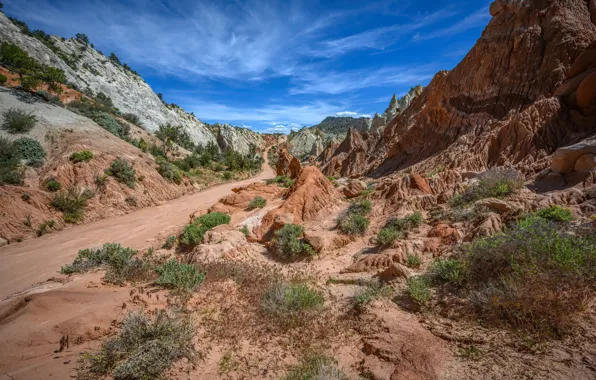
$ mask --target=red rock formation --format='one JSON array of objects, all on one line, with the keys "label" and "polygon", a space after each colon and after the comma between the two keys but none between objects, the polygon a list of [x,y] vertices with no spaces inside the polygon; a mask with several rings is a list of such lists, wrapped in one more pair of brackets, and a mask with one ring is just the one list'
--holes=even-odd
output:
[{"label": "red rock formation", "polygon": [[264,216],[258,231],[257,235],[261,237],[268,233],[274,223],[276,216],[280,214],[294,214],[293,223],[300,224],[306,221],[317,220],[325,217],[338,210],[342,206],[341,195],[333,186],[327,178],[315,167],[305,167],[302,171],[299,177],[291,188],[284,203],[277,209],[270,211]]},{"label": "red rock formation", "polygon": [[298,177],[302,169],[302,166],[300,162],[296,157],[292,157],[292,159],[289,165],[289,174],[290,178],[294,179]]},{"label": "red rock formation", "polygon": [[209,212],[221,212],[231,214],[246,209],[251,201],[258,195],[268,201],[270,201],[281,196],[284,190],[275,185],[267,185],[260,182],[256,182],[244,187],[232,189],[233,193],[220,199],[219,202],[212,206],[209,210]]},{"label": "red rock formation", "polygon": [[276,173],[278,176],[282,176],[286,175],[293,179],[298,177],[302,168],[299,160],[295,157],[290,154],[285,146],[279,150],[278,159],[276,169]]},{"label": "red rock formation", "polygon": [[[498,0],[491,5],[492,19],[476,44],[460,64],[451,71],[438,73],[421,95],[414,100],[409,107],[390,122],[379,139],[351,132],[329,161],[321,166],[326,174],[358,175],[368,173],[377,176],[418,164],[423,171],[439,167],[479,171],[490,167],[510,164],[533,171],[542,170],[545,166],[538,167],[534,164],[553,153],[557,148],[577,142],[594,133],[596,129],[596,119],[594,115],[595,85],[593,60],[596,29],[590,18],[595,14],[594,7],[584,0],[536,0],[510,1]],[[566,88],[558,90],[562,84]]]}]

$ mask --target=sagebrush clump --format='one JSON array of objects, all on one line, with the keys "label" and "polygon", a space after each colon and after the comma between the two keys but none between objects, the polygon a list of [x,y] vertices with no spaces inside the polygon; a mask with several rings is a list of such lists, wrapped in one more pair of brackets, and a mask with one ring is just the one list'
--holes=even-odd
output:
[{"label": "sagebrush clump", "polygon": [[109,168],[104,171],[107,175],[115,177],[118,181],[124,183],[130,188],[135,188],[137,180],[136,176],[136,172],[134,168],[126,161],[121,159],[115,159],[111,164]]},{"label": "sagebrush clump", "polygon": [[20,157],[31,162],[42,162],[45,157],[46,157],[46,153],[41,144],[37,140],[30,138],[26,137],[22,137],[13,141],[13,144],[16,146],[20,153]]},{"label": "sagebrush clump", "polygon": [[337,362],[333,359],[329,357],[321,355],[311,355],[302,359],[299,364],[291,368],[288,374],[284,379],[287,380],[304,380],[308,379],[317,380],[344,380],[349,378],[337,367]]},{"label": "sagebrush clump", "polygon": [[306,313],[315,312],[322,309],[324,304],[324,299],[322,295],[319,291],[313,289],[304,283],[294,283],[276,282],[269,287],[263,296],[261,307],[265,314],[280,318],[291,318],[302,316]]},{"label": "sagebrush clump", "polygon": [[204,233],[214,227],[223,224],[229,224],[230,220],[230,216],[226,214],[218,212],[213,212],[201,216],[192,223],[186,226],[179,240],[180,244],[186,248],[191,248],[201,243]]},{"label": "sagebrush clump", "polygon": [[275,178],[267,180],[266,183],[269,184],[275,184],[281,187],[289,188],[293,185],[295,181],[285,174],[284,176],[276,176]]},{"label": "sagebrush clump", "polygon": [[169,162],[163,157],[157,157],[156,162],[158,165],[157,171],[158,171],[160,175],[169,181],[178,184],[182,183],[183,178],[183,174],[178,168],[178,167]]},{"label": "sagebrush clump", "polygon": [[521,173],[511,168],[492,168],[478,176],[478,182],[474,185],[468,188],[461,194],[454,196],[451,201],[452,207],[461,207],[479,200],[492,197],[498,198],[502,198],[519,190],[523,187],[525,178]]},{"label": "sagebrush clump", "polygon": [[194,364],[197,358],[197,353],[193,341],[195,333],[195,327],[189,316],[182,314],[172,314],[160,309],[154,316],[147,315],[142,311],[136,311],[128,313],[122,323],[119,334],[105,341],[97,352],[91,353],[85,353],[77,368],[77,379],[103,379],[109,376],[118,380],[137,380],[162,379],[166,370],[170,368],[175,362],[185,358],[189,364]]},{"label": "sagebrush clump", "polygon": [[276,231],[272,242],[276,254],[282,258],[287,259],[293,259],[306,256],[306,257],[313,256],[315,253],[314,249],[303,239],[304,229],[301,225],[287,224],[280,229]]},{"label": "sagebrush clump", "polygon": [[263,198],[259,196],[257,196],[249,203],[248,207],[248,210],[252,210],[258,208],[262,208],[266,206],[267,201]]},{"label": "sagebrush clump", "polygon": [[82,162],[86,162],[90,161],[93,157],[93,153],[91,151],[87,150],[83,150],[78,152],[73,152],[70,157],[70,160],[74,163]]},{"label": "sagebrush clump", "polygon": [[0,184],[19,185],[23,183],[24,175],[24,168],[21,164],[21,154],[19,148],[9,140],[3,137],[0,137]]},{"label": "sagebrush clump", "polygon": [[33,113],[29,112],[16,108],[10,108],[3,113],[3,121],[0,127],[10,133],[15,134],[26,133],[33,129],[37,122],[37,117]]},{"label": "sagebrush clump", "polygon": [[76,223],[80,221],[84,214],[84,210],[87,205],[88,200],[92,198],[94,194],[92,190],[88,189],[78,189],[70,186],[66,191],[62,191],[55,194],[51,204],[54,207],[63,212],[65,221],[71,223]]},{"label": "sagebrush clump", "polygon": [[372,202],[367,199],[361,199],[351,203],[348,209],[338,220],[338,227],[343,233],[351,235],[363,235],[369,227],[370,222],[366,215],[368,215],[372,209]]},{"label": "sagebrush clump", "polygon": [[171,289],[182,297],[187,297],[197,289],[203,281],[205,277],[205,273],[197,271],[197,269],[194,265],[181,263],[174,259],[171,260],[159,266],[155,269],[159,277],[155,283],[164,287]]}]

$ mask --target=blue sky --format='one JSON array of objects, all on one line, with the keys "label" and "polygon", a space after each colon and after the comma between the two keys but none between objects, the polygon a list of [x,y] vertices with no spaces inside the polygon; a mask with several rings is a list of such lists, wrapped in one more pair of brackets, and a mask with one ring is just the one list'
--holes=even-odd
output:
[{"label": "blue sky", "polygon": [[384,111],[393,93],[403,95],[415,84],[427,85],[437,71],[453,68],[471,48],[490,19],[488,8],[490,0],[421,1],[417,0],[375,1],[248,1],[138,0],[3,0],[5,13],[28,23],[31,28],[69,38],[78,32],[87,34],[96,47],[107,55],[112,52],[142,75],[155,91],[163,93],[165,101],[176,103],[206,122],[225,122],[265,132],[283,132],[318,123],[328,115],[371,116]]}]

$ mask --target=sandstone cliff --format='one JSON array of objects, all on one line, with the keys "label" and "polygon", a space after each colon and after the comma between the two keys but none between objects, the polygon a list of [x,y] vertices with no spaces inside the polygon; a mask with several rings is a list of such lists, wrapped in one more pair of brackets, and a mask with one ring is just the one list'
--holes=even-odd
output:
[{"label": "sandstone cliff", "polygon": [[288,151],[294,156],[300,159],[306,158],[308,156],[318,156],[323,151],[324,135],[317,129],[305,127],[296,132],[291,132],[288,137],[287,146]]},{"label": "sandstone cliff", "polygon": [[[547,2],[536,0],[509,1],[497,0],[491,6],[492,19],[476,44],[463,60],[451,71],[438,73],[421,95],[414,99],[408,108],[391,121],[380,136],[354,131],[347,144],[343,144],[322,167],[325,174],[358,175],[368,173],[379,176],[417,164],[416,171],[432,170],[439,167],[479,171],[493,166],[514,165],[528,173],[536,173],[549,165],[547,159],[557,148],[577,142],[595,133],[596,119],[590,111],[588,90],[563,91],[566,97],[557,96],[557,91],[566,79],[574,80],[576,74],[572,68],[574,61],[596,38],[596,27],[591,20],[590,5],[584,0],[555,0]],[[581,98],[581,104],[577,104],[577,95]],[[577,72],[586,71],[586,66]],[[586,77],[574,81],[583,81]]]},{"label": "sandstone cliff", "polygon": [[157,130],[159,125],[169,123],[173,125],[182,125],[189,134],[194,143],[201,145],[205,145],[210,142],[216,143],[215,137],[202,122],[191,114],[185,112],[177,106],[164,104],[147,83],[138,75],[113,62],[101,53],[83,42],[73,38],[65,39],[54,36],[49,36],[54,47],[52,50],[38,39],[22,33],[21,29],[12,23],[6,15],[0,12],[0,42],[7,41],[18,45],[34,58],[42,63],[62,69],[66,74],[68,82],[83,91],[91,91],[96,94],[100,92],[111,98],[115,106],[123,113],[132,113],[138,116],[145,127],[151,131]]},{"label": "sandstone cliff", "polygon": [[228,148],[231,147],[238,152],[244,155],[248,155],[251,151],[251,147],[255,152],[264,150],[266,144],[262,135],[247,128],[235,127],[228,124],[215,124],[213,127],[217,129],[217,142],[221,150],[224,151]]}]

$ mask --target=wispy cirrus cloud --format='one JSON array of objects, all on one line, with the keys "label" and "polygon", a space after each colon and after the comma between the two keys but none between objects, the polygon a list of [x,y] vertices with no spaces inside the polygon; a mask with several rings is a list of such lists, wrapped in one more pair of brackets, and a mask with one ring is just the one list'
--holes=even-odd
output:
[{"label": "wispy cirrus cloud", "polygon": [[461,20],[447,27],[423,34],[416,33],[413,38],[414,41],[423,41],[437,38],[450,37],[461,33],[473,28],[486,25],[489,20],[490,20],[491,16],[488,9],[488,5],[465,17]]}]

